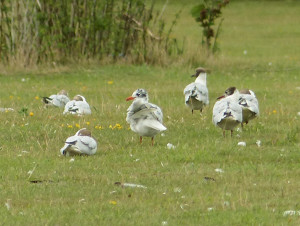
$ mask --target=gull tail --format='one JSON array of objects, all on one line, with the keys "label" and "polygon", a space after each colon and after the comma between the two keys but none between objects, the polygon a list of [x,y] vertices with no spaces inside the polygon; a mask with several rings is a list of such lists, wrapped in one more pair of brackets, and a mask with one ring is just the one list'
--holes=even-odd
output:
[{"label": "gull tail", "polygon": [[164,131],[168,129],[158,121],[154,120],[145,120],[144,122],[144,126],[145,125],[149,127],[159,131]]}]

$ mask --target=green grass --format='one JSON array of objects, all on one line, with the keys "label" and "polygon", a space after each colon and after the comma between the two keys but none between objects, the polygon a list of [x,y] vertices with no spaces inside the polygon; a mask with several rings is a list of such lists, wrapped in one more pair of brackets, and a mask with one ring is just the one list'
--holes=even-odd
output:
[{"label": "green grass", "polygon": [[[256,2],[231,2],[224,12],[225,18],[220,39],[221,55],[207,60],[203,57],[189,66],[173,65],[164,68],[147,66],[112,65],[68,68],[52,70],[7,71],[0,76],[0,107],[13,107],[15,112],[0,113],[0,217],[2,225],[161,225],[164,221],[171,225],[299,225],[299,216],[284,217],[283,212],[287,210],[300,210],[299,203],[300,169],[298,104],[300,95],[299,84],[299,30],[296,26],[300,4],[296,2]],[[240,136],[222,138],[222,131],[211,123],[212,109],[216,98],[230,85],[254,90],[259,100],[261,116],[250,122],[243,132],[234,132]],[[138,144],[138,136],[128,129],[125,119],[129,103],[124,100],[137,88],[148,89],[150,101],[160,106],[164,113],[164,123],[168,129],[164,136],[156,135],[154,148],[146,137],[142,145]],[[190,76],[197,61],[199,66],[209,66],[212,70],[208,77],[208,87],[210,94],[210,104],[201,115],[197,113],[193,115],[184,105],[183,87],[194,80]],[[63,88],[68,90],[70,95],[83,94],[93,108],[93,115],[84,117],[62,116],[62,109],[44,109],[40,97],[54,93]],[[76,157],[74,162],[60,155],[59,151],[65,139],[77,132],[76,124],[90,129],[98,142],[98,153],[93,157]],[[192,44],[197,38],[198,28],[189,14],[189,7],[185,7],[174,34],[187,34],[188,50],[184,57],[192,57]],[[118,187],[115,182],[143,184],[147,189]],[[182,6],[176,1],[168,9],[166,16]],[[17,112],[24,107],[35,115],[29,117]],[[167,143],[175,144],[176,150],[170,150],[166,148]],[[44,183],[30,184],[30,180],[43,180]],[[238,141],[246,141],[246,147],[237,146]],[[12,207],[8,210],[5,205],[9,198]],[[117,122],[123,129],[111,129]],[[206,181],[203,177],[212,177],[216,181]],[[216,167],[223,169],[224,173],[215,172]],[[254,144],[261,139],[261,148]],[[31,177],[27,172],[34,169]],[[242,54],[244,50],[248,51],[247,55]],[[94,127],[103,126],[101,130]]]}]

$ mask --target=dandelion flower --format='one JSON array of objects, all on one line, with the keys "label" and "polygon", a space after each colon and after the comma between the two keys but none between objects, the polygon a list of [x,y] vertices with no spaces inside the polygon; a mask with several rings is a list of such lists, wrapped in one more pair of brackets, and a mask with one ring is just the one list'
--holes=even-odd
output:
[{"label": "dandelion flower", "polygon": [[61,127],[64,127],[64,124],[61,124]]},{"label": "dandelion flower", "polygon": [[111,125],[108,126],[110,127],[108,128],[113,129],[113,126]]},{"label": "dandelion flower", "polygon": [[278,112],[275,110],[273,110],[273,114],[276,114]]},{"label": "dandelion flower", "polygon": [[68,128],[73,128],[73,126],[72,125],[68,125]]},{"label": "dandelion flower", "polygon": [[11,95],[10,94],[9,98],[12,99],[15,97]]},{"label": "dandelion flower", "polygon": [[35,113],[31,112],[30,111],[29,116],[34,116],[34,114]]},{"label": "dandelion flower", "polygon": [[115,82],[112,81],[108,81],[107,84],[111,85]]},{"label": "dandelion flower", "polygon": [[75,125],[75,127],[80,128],[80,126],[77,122]]},{"label": "dandelion flower", "polygon": [[90,122],[86,122],[86,125],[90,125]]},{"label": "dandelion flower", "polygon": [[35,96],[35,99],[38,100],[39,100],[39,96]]},{"label": "dandelion flower", "polygon": [[116,205],[118,203],[115,201],[110,200],[109,203],[113,205]]}]

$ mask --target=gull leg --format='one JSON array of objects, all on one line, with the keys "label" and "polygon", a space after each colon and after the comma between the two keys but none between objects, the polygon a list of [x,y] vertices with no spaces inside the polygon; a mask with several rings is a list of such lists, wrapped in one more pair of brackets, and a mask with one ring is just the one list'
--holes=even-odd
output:
[{"label": "gull leg", "polygon": [[231,137],[233,137],[233,130],[231,130]]},{"label": "gull leg", "polygon": [[152,142],[152,147],[154,144],[154,137],[151,138]]},{"label": "gull leg", "polygon": [[193,108],[192,110],[192,115],[193,113]]},{"label": "gull leg", "polygon": [[223,136],[225,139],[225,130],[223,130]]},{"label": "gull leg", "polygon": [[142,136],[140,136],[140,144],[142,144]]}]

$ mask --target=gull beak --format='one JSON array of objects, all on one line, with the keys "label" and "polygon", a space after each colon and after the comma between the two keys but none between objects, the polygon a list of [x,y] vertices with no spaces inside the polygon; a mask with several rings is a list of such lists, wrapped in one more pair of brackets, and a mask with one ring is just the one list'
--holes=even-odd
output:
[{"label": "gull beak", "polygon": [[191,77],[197,77],[196,74],[192,74],[194,75],[191,75]]},{"label": "gull beak", "polygon": [[126,97],[126,101],[134,100],[135,98],[131,96],[127,98]]},{"label": "gull beak", "polygon": [[216,99],[219,100],[225,97],[225,95],[223,95],[219,97]]}]

